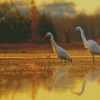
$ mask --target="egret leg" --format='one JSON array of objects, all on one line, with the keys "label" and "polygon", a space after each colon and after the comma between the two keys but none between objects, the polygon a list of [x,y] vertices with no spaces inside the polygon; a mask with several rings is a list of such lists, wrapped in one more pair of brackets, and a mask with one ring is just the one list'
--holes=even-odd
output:
[{"label": "egret leg", "polygon": [[95,62],[95,59],[93,54],[92,53],[93,62]]},{"label": "egret leg", "polygon": [[61,62],[62,64],[62,59],[60,60]]},{"label": "egret leg", "polygon": [[66,59],[65,62],[66,63],[67,63]]},{"label": "egret leg", "polygon": [[71,60],[71,65],[72,63],[72,58]]}]

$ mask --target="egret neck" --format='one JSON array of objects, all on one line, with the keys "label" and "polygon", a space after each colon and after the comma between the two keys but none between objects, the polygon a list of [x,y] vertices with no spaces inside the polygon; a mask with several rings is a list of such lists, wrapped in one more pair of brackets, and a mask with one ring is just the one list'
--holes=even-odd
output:
[{"label": "egret neck", "polygon": [[57,45],[55,41],[54,42],[54,38],[52,34],[50,37],[50,40],[54,51],[56,55],[57,49]]},{"label": "egret neck", "polygon": [[84,32],[82,28],[80,28],[81,36],[85,47],[87,48],[87,43],[88,45],[87,41],[88,42],[85,36]]}]

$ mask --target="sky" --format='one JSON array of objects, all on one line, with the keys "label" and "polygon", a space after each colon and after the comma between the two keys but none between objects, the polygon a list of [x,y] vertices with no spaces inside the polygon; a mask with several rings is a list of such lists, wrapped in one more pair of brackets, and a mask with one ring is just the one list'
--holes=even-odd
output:
[{"label": "sky", "polygon": [[[64,2],[62,1],[69,2],[74,2],[76,5],[76,10],[80,12],[81,11],[89,14],[94,13],[97,8],[100,8],[100,0],[35,0],[37,6],[39,6],[43,4],[44,2],[46,4],[51,3],[55,1],[58,2],[62,2],[60,1]],[[1,1],[11,1],[9,0],[0,0]],[[25,0],[15,0],[17,1],[25,1]],[[14,0],[12,0],[14,1],[16,1]],[[29,0],[26,0],[27,1]]]},{"label": "sky", "polygon": [[[100,8],[100,0],[57,0],[59,1],[72,2],[74,2],[76,6],[76,9],[79,11],[85,12],[90,14],[96,12],[94,11],[98,8]],[[58,1],[56,0],[35,0],[38,5],[44,3],[42,2],[46,3],[49,3],[54,1]]]},{"label": "sky", "polygon": [[88,13],[93,13],[96,9],[100,7],[100,0],[65,0],[68,1],[74,1],[72,2],[76,3],[76,8],[80,11],[84,11]]}]

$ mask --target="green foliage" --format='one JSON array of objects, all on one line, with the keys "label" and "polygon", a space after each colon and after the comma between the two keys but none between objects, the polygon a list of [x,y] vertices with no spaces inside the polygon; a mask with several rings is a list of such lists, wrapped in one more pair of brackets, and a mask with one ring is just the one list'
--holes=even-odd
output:
[{"label": "green foliage", "polygon": [[1,14],[0,12],[1,20],[4,15],[5,17],[0,23],[0,43],[15,43],[24,42],[28,40],[28,38],[31,38],[31,22],[25,17],[20,15],[19,11],[18,10],[17,8],[14,12],[9,12],[9,13],[6,17],[5,15],[7,14],[8,10],[7,11],[8,7],[4,7],[6,6],[3,4],[1,6],[0,4],[0,8]]},{"label": "green foliage", "polygon": [[45,15],[42,15],[40,19],[39,30],[38,32],[41,39],[47,32],[52,32],[56,40],[57,35],[56,37],[56,32],[54,27],[52,23],[52,20],[47,18],[49,17]]},{"label": "green foliage", "polygon": [[[100,39],[100,14],[89,15],[83,14],[76,15],[72,17],[64,16],[66,15],[60,15],[63,17],[55,16],[53,17],[51,13],[51,15],[49,14],[44,13],[42,14],[41,14],[39,22],[38,31],[36,34],[35,32],[33,33],[38,35],[38,40],[42,40],[40,39],[48,32],[52,32],[54,35],[56,41],[59,42],[64,42],[62,43],[68,42],[68,43],[76,41],[82,41],[80,36],[79,32],[75,30],[76,25],[77,26],[81,26],[84,29],[86,37],[89,38],[96,39]],[[28,15],[26,16],[22,16],[17,8],[15,11],[9,13],[0,23],[0,43],[15,43],[26,42],[31,41],[32,37],[32,23]],[[7,4],[0,4],[0,17],[4,16],[8,11],[9,5]],[[74,8],[71,4],[70,8],[71,7],[71,5],[74,12]],[[66,6],[64,3],[64,7]],[[60,4],[59,8],[61,6]],[[50,5],[49,9],[51,7]],[[67,6],[68,8],[68,5]]]}]

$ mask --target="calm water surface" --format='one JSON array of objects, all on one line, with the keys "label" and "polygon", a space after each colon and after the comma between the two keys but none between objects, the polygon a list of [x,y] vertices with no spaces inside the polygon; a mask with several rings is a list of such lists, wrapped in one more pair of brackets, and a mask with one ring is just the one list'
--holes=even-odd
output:
[{"label": "calm water surface", "polygon": [[61,63],[59,60],[55,59],[35,59],[31,60],[23,59],[0,59],[0,100],[100,100],[100,59],[96,57],[96,61],[97,62],[93,63],[91,58],[80,58],[82,59],[77,58],[75,59],[73,59],[73,63],[72,64],[68,63]]}]

